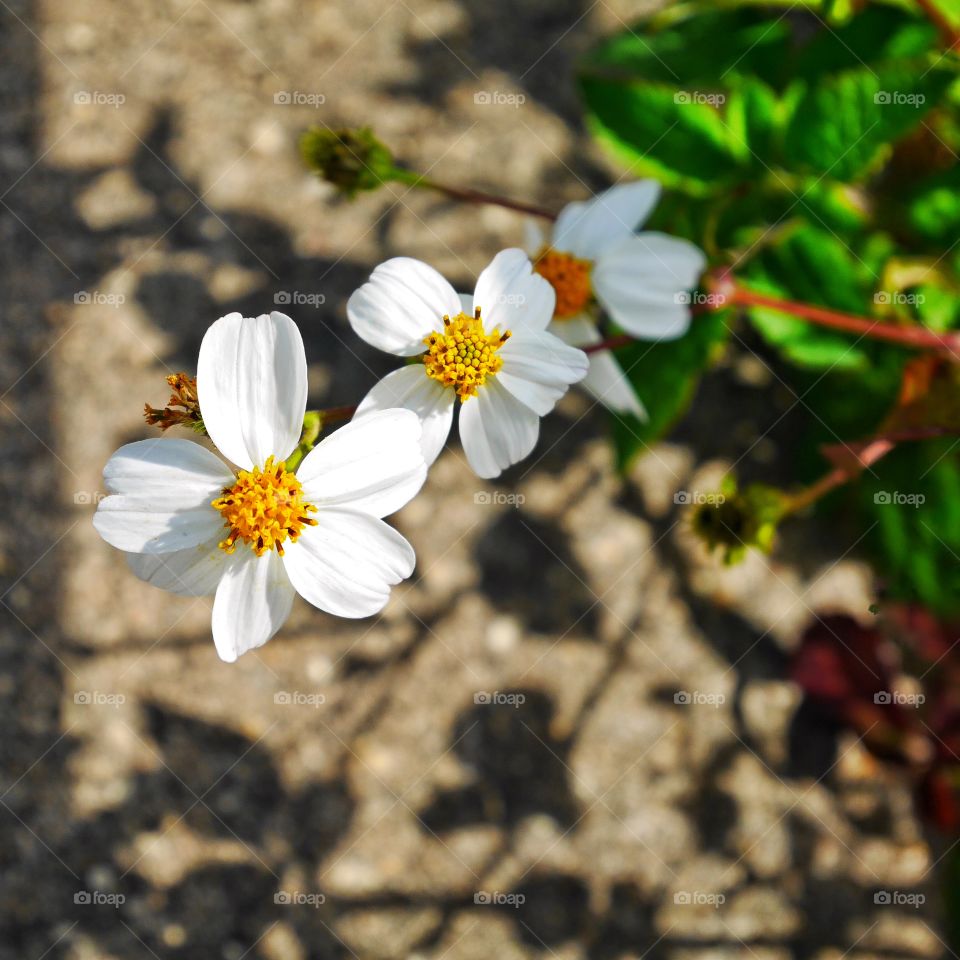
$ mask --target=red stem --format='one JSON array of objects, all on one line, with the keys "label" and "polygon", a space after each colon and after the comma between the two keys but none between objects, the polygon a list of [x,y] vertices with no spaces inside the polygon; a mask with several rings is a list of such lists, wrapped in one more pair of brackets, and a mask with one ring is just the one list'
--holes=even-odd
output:
[{"label": "red stem", "polygon": [[922,8],[929,19],[936,25],[940,32],[947,49],[960,49],[960,30],[956,29],[947,17],[937,6],[934,0],[917,0],[918,5]]},{"label": "red stem", "polygon": [[443,194],[453,199],[470,203],[491,204],[515,211],[551,220],[556,220],[557,216],[553,211],[531,204],[473,189],[454,186],[426,178],[420,178],[416,185],[427,187]]},{"label": "red stem", "polygon": [[853,316],[817,306],[781,299],[752,291],[730,282],[724,291],[721,306],[732,304],[763,307],[776,310],[823,326],[866,337],[889,341],[916,348],[949,351],[956,359],[960,359],[960,338],[956,333],[940,334],[922,327],[899,326],[863,317]]},{"label": "red stem", "polygon": [[589,354],[595,353],[602,350],[615,349],[637,342],[637,339],[627,334],[620,334],[593,344],[580,347],[583,352]]},{"label": "red stem", "polygon": [[347,405],[329,408],[320,411],[322,416],[322,426],[325,427],[331,423],[335,423],[351,419],[357,409],[357,405]]}]

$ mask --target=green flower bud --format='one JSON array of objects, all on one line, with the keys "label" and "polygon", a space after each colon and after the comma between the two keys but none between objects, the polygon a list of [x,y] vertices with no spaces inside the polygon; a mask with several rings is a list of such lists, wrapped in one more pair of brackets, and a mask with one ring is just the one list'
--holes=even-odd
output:
[{"label": "green flower bud", "polygon": [[332,130],[315,126],[303,134],[300,143],[301,153],[305,163],[311,170],[349,197],[355,196],[357,192],[376,189],[385,183],[397,178],[393,157],[389,149],[376,138],[370,128]]},{"label": "green flower bud", "polygon": [[741,491],[733,478],[728,478],[724,483],[719,494],[696,506],[691,517],[693,530],[711,551],[721,549],[724,563],[730,565],[740,562],[751,547],[768,554],[772,548],[778,524],[785,513],[786,500],[782,492],[774,488],[759,484],[752,485]]}]

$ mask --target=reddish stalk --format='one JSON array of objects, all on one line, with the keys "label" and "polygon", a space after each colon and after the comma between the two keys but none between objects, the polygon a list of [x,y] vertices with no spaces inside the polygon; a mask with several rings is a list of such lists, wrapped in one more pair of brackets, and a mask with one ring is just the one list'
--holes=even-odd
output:
[{"label": "reddish stalk", "polygon": [[960,29],[955,28],[948,18],[937,6],[934,0],[917,0],[918,5],[923,9],[926,15],[939,30],[944,43],[947,49],[960,50]]},{"label": "reddish stalk", "polygon": [[356,411],[358,404],[333,407],[319,411],[322,417],[322,426],[325,427],[329,424],[350,420]]},{"label": "reddish stalk", "polygon": [[419,177],[406,181],[416,186],[428,188],[443,194],[453,199],[469,203],[495,205],[517,212],[539,217],[553,221],[557,216],[554,212],[545,208],[478,190],[450,185],[429,178]]},{"label": "reddish stalk", "polygon": [[906,327],[846,314],[829,309],[782,299],[755,292],[730,282],[725,292],[724,305],[729,304],[764,307],[782,312],[820,325],[852,334],[896,343],[914,348],[948,351],[960,360],[960,338],[956,333],[940,334],[922,327]]}]

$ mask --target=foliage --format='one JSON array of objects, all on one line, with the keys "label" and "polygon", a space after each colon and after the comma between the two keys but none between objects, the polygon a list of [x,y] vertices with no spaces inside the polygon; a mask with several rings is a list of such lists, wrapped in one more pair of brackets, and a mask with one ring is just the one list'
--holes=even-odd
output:
[{"label": "foliage", "polygon": [[[960,256],[953,247],[960,232],[960,56],[946,52],[940,26],[911,2],[857,4],[811,0],[801,5],[739,3],[677,4],[601,43],[581,63],[579,81],[591,129],[634,174],[661,179],[669,193],[649,226],[685,236],[707,249],[713,268],[732,268],[738,282],[755,291],[895,324],[922,325],[941,331],[960,328]],[[864,472],[856,488],[826,501],[860,519],[880,574],[893,592],[946,613],[960,611],[960,572],[960,445],[937,439],[905,445]],[[808,437],[798,439],[797,450],[871,437],[896,402],[909,350],[818,326],[765,307],[750,306],[739,315],[726,310],[727,323],[749,323],[789,376],[791,388],[811,415]],[[654,416],[644,427],[617,421],[613,430],[622,464],[667,430],[687,404],[724,335],[697,318],[693,343],[634,347],[622,356],[637,390]]]}]

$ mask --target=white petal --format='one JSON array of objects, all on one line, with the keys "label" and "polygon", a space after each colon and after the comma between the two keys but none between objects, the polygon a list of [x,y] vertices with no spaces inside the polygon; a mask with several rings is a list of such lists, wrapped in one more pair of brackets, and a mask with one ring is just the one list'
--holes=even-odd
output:
[{"label": "white petal", "polygon": [[539,331],[545,330],[552,317],[555,304],[555,293],[551,284],[534,271],[529,258],[523,250],[512,248],[499,252],[478,278],[474,293],[474,305],[481,308],[484,327],[488,333],[497,328],[502,332],[509,330],[514,333],[524,330]]},{"label": "white petal", "polygon": [[234,482],[235,476],[220,459],[197,443],[178,439],[153,439],[125,445],[112,456],[104,470],[105,485],[112,494],[100,502],[92,523],[105,541],[122,550],[134,553],[164,553],[193,547],[211,540],[223,524],[222,518],[212,506],[212,502],[226,486]]},{"label": "white petal", "polygon": [[456,315],[460,309],[460,302],[453,288],[441,274],[423,262],[410,258],[401,257],[389,260],[376,267],[369,281],[352,294],[347,305],[348,318],[356,334],[370,344],[384,351],[401,356],[412,356],[425,351],[424,339],[431,331],[442,328],[443,315]]},{"label": "white petal", "polygon": [[515,397],[542,416],[550,412],[571,384],[582,380],[588,369],[588,360],[583,351],[567,345],[547,331],[540,333],[525,333],[511,338],[500,348],[500,355],[503,359],[503,366],[495,379]]},{"label": "white petal", "polygon": [[656,181],[642,180],[612,187],[588,201],[569,204],[559,215],[554,231],[552,245],[557,250],[571,253],[578,257],[595,260],[609,248],[633,234],[645,221],[659,199],[660,187]]},{"label": "white petal", "polygon": [[[579,385],[609,409],[619,413],[628,413],[642,420],[646,420],[646,412],[634,389],[612,351],[605,350],[589,354],[589,370]],[[583,346],[600,342],[602,337],[594,322],[585,315],[553,322],[548,330],[569,344]]]},{"label": "white petal", "polygon": [[612,352],[604,350],[590,354],[590,367],[586,376],[579,385],[609,409],[619,413],[630,414],[641,420],[647,420],[646,411],[619,362]]},{"label": "white petal", "polygon": [[299,442],[307,399],[307,366],[301,334],[293,321],[282,313],[274,312],[254,318],[244,318],[237,313],[223,317],[210,327],[203,339],[198,360],[197,387],[201,412],[207,432],[217,447],[230,461],[244,468],[262,464],[271,455],[281,460],[286,458]]},{"label": "white petal", "polygon": [[539,432],[539,418],[535,412],[514,397],[495,377],[480,389],[476,397],[468,399],[462,406],[460,416],[460,431],[461,441],[470,466],[481,478],[497,477],[501,471],[525,458],[535,447]]},{"label": "white petal", "polygon": [[427,375],[422,364],[416,363],[402,368],[389,374],[375,385],[362,400],[354,417],[355,422],[375,411],[401,407],[411,410],[420,418],[422,431],[420,442],[424,460],[428,466],[433,463],[442,449],[450,430],[453,414],[455,391],[442,385]]},{"label": "white petal", "polygon": [[540,224],[528,218],[524,223],[524,248],[531,258],[537,255],[546,244],[546,238]]},{"label": "white petal", "polygon": [[706,263],[703,253],[688,241],[656,233],[644,233],[627,240],[605,253],[595,266],[592,279],[597,298],[618,325],[634,336],[653,340],[677,338],[685,333],[690,324],[689,297],[684,295],[696,285]]},{"label": "white petal", "polygon": [[379,612],[387,602],[391,586],[411,575],[415,564],[414,550],[402,536],[381,520],[364,513],[343,509],[323,508],[316,515],[318,526],[307,528],[296,542],[288,547],[283,558],[287,573],[297,592],[313,605],[331,614],[349,618],[365,617]]},{"label": "white petal", "polygon": [[288,617],[293,603],[294,591],[280,558],[273,550],[259,557],[247,547],[238,547],[226,565],[215,596],[212,619],[212,630],[217,652],[223,661],[232,662],[248,650],[264,645],[279,629]]},{"label": "white petal", "polygon": [[183,596],[204,596],[214,594],[230,557],[216,545],[223,538],[219,535],[212,541],[176,552],[153,555],[147,554],[125,554],[133,574],[156,587]]},{"label": "white petal", "polygon": [[428,470],[419,444],[422,431],[419,417],[408,409],[391,409],[372,412],[342,427],[324,439],[304,460],[297,473],[307,500],[317,506],[338,504],[380,517],[393,513],[409,501],[421,489]]}]

